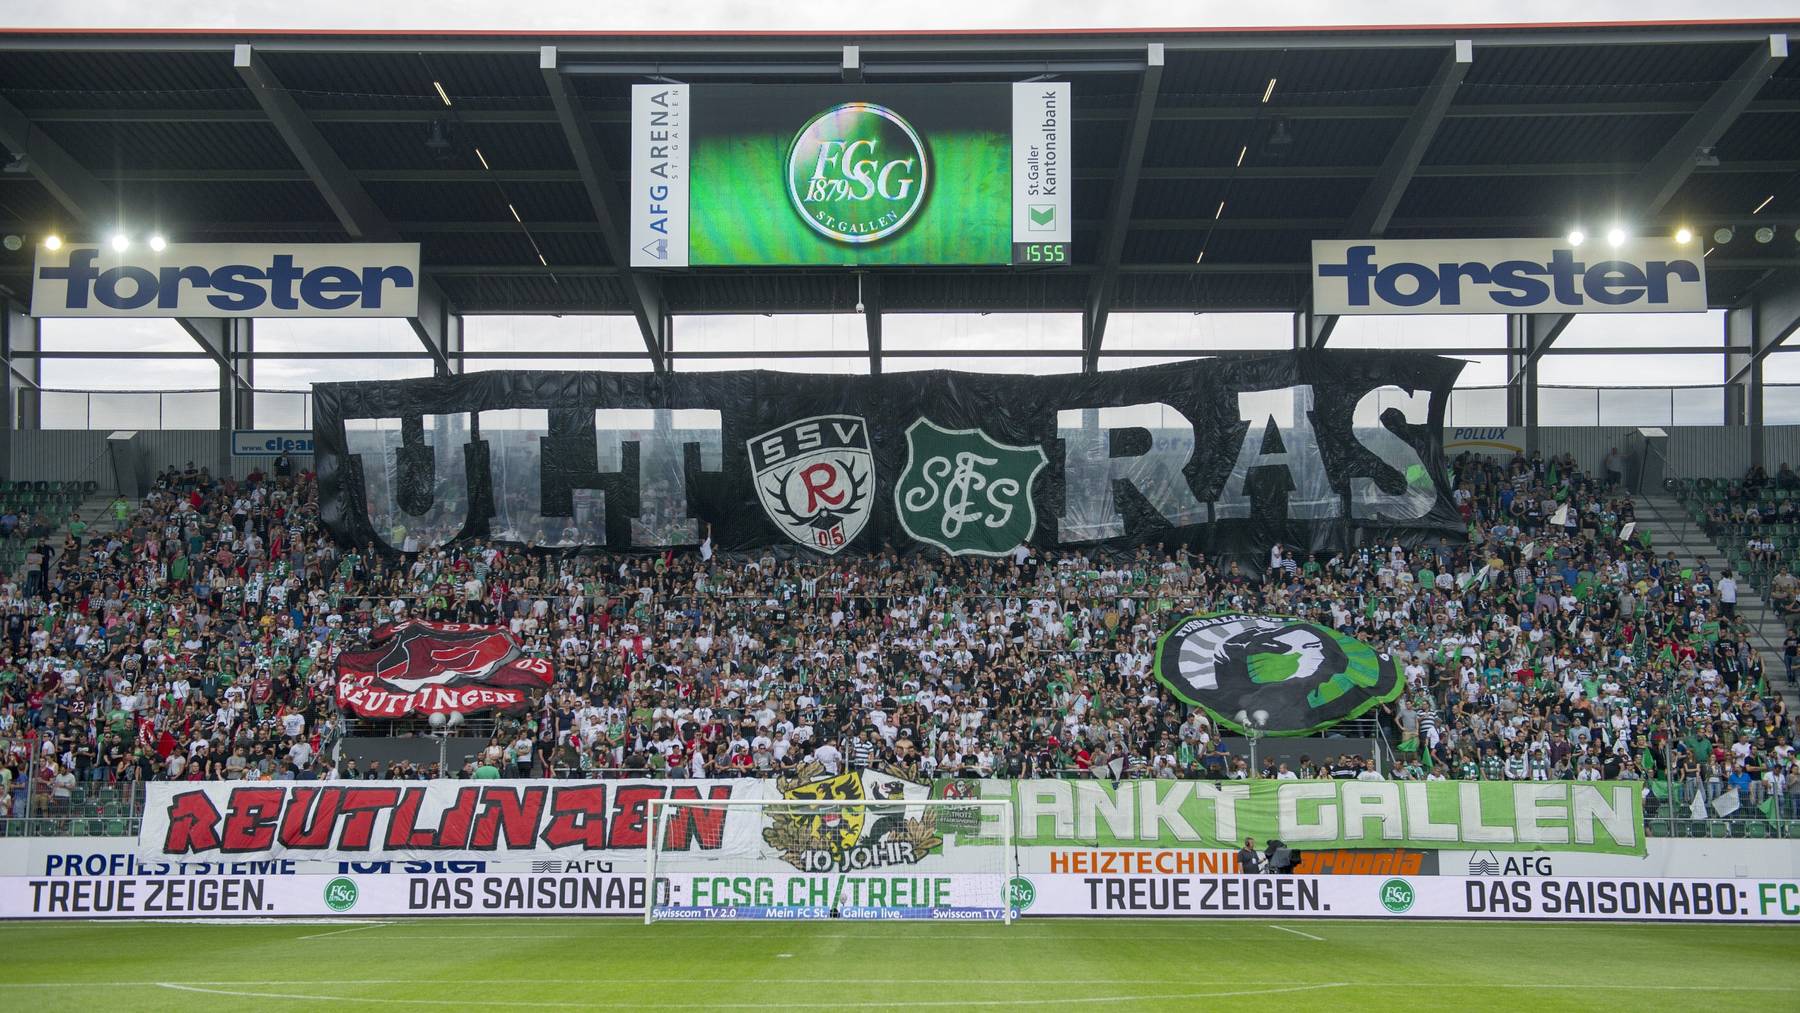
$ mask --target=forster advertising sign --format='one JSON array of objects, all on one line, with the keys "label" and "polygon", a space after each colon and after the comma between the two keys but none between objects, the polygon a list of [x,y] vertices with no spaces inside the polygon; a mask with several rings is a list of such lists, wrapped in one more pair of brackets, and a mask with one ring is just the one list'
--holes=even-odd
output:
[{"label": "forster advertising sign", "polygon": [[1313,241],[1313,312],[1331,315],[1704,312],[1707,308],[1703,252],[1698,243],[1646,238],[1630,240],[1616,247],[1596,241],[1574,246],[1561,239]]},{"label": "forster advertising sign", "polygon": [[995,264],[1054,265],[1066,262],[1072,229],[1068,166],[1069,84],[1031,84],[872,86],[723,86],[660,84],[634,86],[631,233],[633,266],[869,264]]},{"label": "forster advertising sign", "polygon": [[35,266],[31,313],[41,317],[412,317],[418,310],[419,250],[418,244],[176,244],[159,252],[135,246],[122,253],[103,246],[69,243],[54,251],[40,245]]}]

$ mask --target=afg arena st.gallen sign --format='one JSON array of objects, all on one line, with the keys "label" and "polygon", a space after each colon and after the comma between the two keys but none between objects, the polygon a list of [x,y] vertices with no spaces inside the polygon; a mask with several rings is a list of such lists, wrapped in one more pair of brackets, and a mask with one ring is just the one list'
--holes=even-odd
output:
[{"label": "afg arena st.gallen sign", "polygon": [[929,179],[926,146],[918,133],[897,111],[869,102],[846,102],[820,112],[804,125],[791,142],[786,165],[788,195],[805,224],[829,239],[847,243],[870,243],[902,230],[925,203]]},{"label": "afg arena st.gallen sign", "polygon": [[1159,640],[1155,665],[1157,678],[1184,702],[1205,708],[1221,725],[1245,734],[1298,735],[1326,728],[1395,698],[1403,687],[1390,656],[1319,623],[1291,617],[1222,612],[1188,617],[1177,622]]}]

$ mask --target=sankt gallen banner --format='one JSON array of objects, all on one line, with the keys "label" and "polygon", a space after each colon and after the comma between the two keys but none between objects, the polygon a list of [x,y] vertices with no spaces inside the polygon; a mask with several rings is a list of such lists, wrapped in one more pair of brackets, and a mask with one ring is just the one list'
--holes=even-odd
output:
[{"label": "sankt gallen banner", "polygon": [[682,807],[664,826],[663,852],[670,864],[726,859],[810,872],[882,867],[931,870],[968,864],[960,849],[992,849],[1001,839],[992,808],[907,807],[906,802],[934,798],[1011,798],[1019,847],[1142,847],[1224,849],[1277,837],[1297,848],[1392,848],[1645,854],[1640,784],[1629,782],[1143,781],[1055,780],[922,782],[878,771],[815,773],[803,778],[712,780],[150,783],[138,846],[139,858],[159,862],[253,861],[265,859],[434,861],[591,859],[642,862],[652,799],[868,799],[881,817],[846,821],[848,829],[815,847],[776,811],[754,806]]},{"label": "sankt gallen banner", "polygon": [[1014,798],[1018,845],[1198,847],[1237,847],[1249,836],[1261,844],[1275,837],[1297,848],[1372,848],[1533,850],[1644,854],[1641,784],[1632,782],[1406,782],[1379,780],[1313,781],[1125,781],[1115,788],[1108,781],[1033,780],[982,783],[982,796]]}]

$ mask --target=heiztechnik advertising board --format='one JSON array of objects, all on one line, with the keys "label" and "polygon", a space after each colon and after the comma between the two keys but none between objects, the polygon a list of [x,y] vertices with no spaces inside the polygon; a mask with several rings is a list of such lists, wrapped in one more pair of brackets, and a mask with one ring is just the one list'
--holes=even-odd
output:
[{"label": "heiztechnik advertising board", "polygon": [[995,265],[1053,266],[1067,262],[1072,231],[1069,165],[1069,84],[1027,84],[742,86],[657,84],[634,86],[631,208],[632,266]]}]

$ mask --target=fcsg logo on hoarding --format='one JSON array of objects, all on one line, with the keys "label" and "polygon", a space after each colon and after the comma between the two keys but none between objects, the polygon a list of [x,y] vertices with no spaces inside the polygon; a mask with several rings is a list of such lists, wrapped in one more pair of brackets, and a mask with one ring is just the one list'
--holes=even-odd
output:
[{"label": "fcsg logo on hoarding", "polygon": [[787,162],[787,188],[795,209],[811,228],[833,241],[869,244],[900,231],[924,204],[928,183],[928,165],[924,142],[910,124],[893,110],[873,103],[853,102],[837,105],[818,114],[797,133],[791,144]]}]

